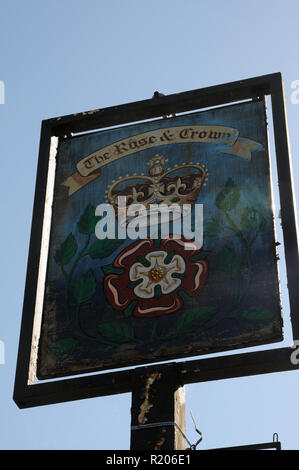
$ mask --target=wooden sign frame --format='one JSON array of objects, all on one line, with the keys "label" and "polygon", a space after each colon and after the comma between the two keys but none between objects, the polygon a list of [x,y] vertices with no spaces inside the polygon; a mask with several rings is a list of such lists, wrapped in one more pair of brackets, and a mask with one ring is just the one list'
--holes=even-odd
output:
[{"label": "wooden sign frame", "polygon": [[281,209],[281,216],[289,294],[290,314],[294,344],[299,336],[299,317],[296,311],[299,301],[299,294],[297,283],[299,277],[298,246],[295,205],[292,186],[292,179],[282,78],[280,73],[263,76],[211,87],[165,96],[155,96],[151,99],[42,121],[40,146],[26,282],[20,338],[14,390],[14,400],[19,408],[23,408],[120,393],[127,393],[133,390],[136,374],[143,375],[151,370],[165,372],[170,371],[175,377],[176,383],[181,385],[198,382],[297,369],[299,365],[290,360],[294,350],[293,344],[288,347],[270,349],[254,352],[169,363],[153,366],[140,367],[124,370],[40,383],[36,381],[33,359],[36,347],[34,340],[36,324],[35,313],[40,261],[42,249],[44,225],[43,221],[47,194],[47,186],[50,157],[54,144],[61,139],[67,138],[73,133],[86,132],[143,120],[246,100],[260,99],[267,95],[271,95],[275,145]]}]

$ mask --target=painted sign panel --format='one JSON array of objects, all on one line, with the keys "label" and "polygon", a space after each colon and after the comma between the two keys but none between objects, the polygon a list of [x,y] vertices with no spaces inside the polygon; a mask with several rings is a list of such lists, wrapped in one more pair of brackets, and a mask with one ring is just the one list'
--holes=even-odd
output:
[{"label": "painted sign panel", "polygon": [[[38,379],[44,379],[209,353],[269,343],[282,340],[282,324],[272,207],[265,107],[263,101],[255,101],[77,136],[60,142],[57,156],[54,197],[41,333],[38,355]],[[169,232],[150,215],[168,206],[174,209],[167,225]]]}]

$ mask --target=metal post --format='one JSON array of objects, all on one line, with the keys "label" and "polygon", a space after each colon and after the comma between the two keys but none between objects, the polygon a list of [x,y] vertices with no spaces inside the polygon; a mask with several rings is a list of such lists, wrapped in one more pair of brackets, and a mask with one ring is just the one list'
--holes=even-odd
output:
[{"label": "metal post", "polygon": [[165,370],[148,371],[143,368],[141,373],[136,370],[136,379],[133,384],[132,396],[131,419],[131,450],[185,450],[186,446],[185,431],[185,388],[179,384],[173,366]]}]

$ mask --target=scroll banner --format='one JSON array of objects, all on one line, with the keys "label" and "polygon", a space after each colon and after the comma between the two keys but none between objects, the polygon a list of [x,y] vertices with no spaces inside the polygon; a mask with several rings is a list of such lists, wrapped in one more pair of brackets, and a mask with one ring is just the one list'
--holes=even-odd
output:
[{"label": "scroll banner", "polygon": [[76,166],[78,171],[66,179],[62,184],[69,188],[69,196],[73,194],[84,186],[100,176],[100,168],[121,158],[140,151],[164,145],[183,143],[204,143],[223,144],[225,147],[216,149],[217,152],[227,153],[250,160],[252,151],[263,149],[261,144],[252,140],[240,137],[237,129],[222,126],[210,125],[203,126],[182,126],[163,128],[135,135],[124,139],[104,147],[92,153],[78,162]]}]

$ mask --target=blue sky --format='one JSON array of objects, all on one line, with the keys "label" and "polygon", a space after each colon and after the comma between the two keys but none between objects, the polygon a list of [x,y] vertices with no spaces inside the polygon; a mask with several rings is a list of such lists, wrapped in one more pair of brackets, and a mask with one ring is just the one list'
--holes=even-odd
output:
[{"label": "blue sky", "polygon": [[[297,129],[299,105],[291,102],[292,82],[299,79],[298,46],[299,3],[295,0],[252,0],[250,4],[234,0],[206,2],[199,0],[151,0],[87,0],[83,3],[76,0],[27,0],[2,0],[0,20],[0,78],[5,86],[5,104],[0,104],[1,194],[0,200],[1,220],[1,248],[0,280],[2,304],[0,319],[0,339],[5,344],[5,364],[0,364],[0,448],[5,449],[129,449],[130,394],[119,395],[22,410],[18,409],[12,400],[13,386],[24,290],[41,120],[48,118],[150,98],[155,90],[168,94],[200,88],[276,72],[282,72],[285,85],[291,152],[293,159],[295,194],[299,197],[299,141]],[[298,449],[297,424],[299,417],[298,398],[298,372],[280,373],[186,386],[187,436],[191,442],[197,439],[190,417],[191,410],[204,437],[201,448],[209,448],[270,441],[276,431],[285,449]],[[286,280],[282,278],[282,295],[286,299]]]}]

